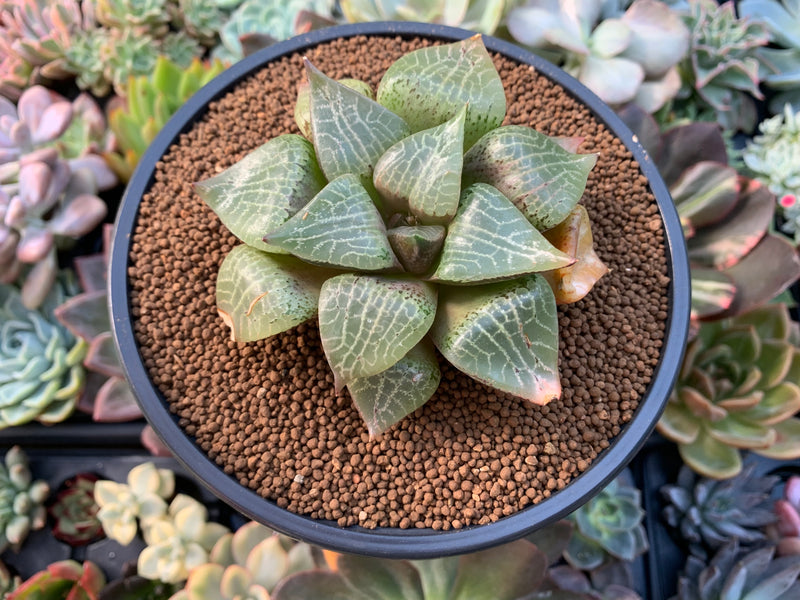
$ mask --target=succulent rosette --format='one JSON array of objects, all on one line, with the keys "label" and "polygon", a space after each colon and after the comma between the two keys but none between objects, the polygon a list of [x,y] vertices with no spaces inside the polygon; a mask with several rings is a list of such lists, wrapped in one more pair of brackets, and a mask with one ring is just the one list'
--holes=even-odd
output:
[{"label": "succulent rosette", "polygon": [[[300,110],[296,121],[306,137],[290,133],[274,138],[219,175],[196,184],[195,189],[233,234],[246,243],[231,250],[220,267],[217,282],[217,306],[235,341],[246,342],[266,338],[318,316],[322,346],[334,374],[337,391],[347,387],[372,436],[380,433],[426,402],[436,390],[441,376],[433,346],[455,367],[491,387],[542,405],[559,396],[557,300],[577,300],[606,270],[593,253],[588,215],[578,204],[597,155],[567,151],[576,141],[555,140],[524,126],[501,126],[507,108],[502,82],[479,35],[462,42],[417,50],[399,59],[385,72],[374,101],[348,85],[330,79],[306,60],[308,93],[309,115]],[[555,246],[541,231],[554,230]]]}]

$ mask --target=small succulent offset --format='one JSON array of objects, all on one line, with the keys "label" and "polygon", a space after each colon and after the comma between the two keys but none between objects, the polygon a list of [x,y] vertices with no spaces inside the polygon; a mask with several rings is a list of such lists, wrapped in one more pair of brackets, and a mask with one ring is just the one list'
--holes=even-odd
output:
[{"label": "small succulent offset", "polygon": [[108,106],[110,127],[116,138],[117,150],[106,152],[102,155],[121,180],[128,181],[141,156],[172,115],[198,90],[224,70],[225,66],[218,59],[211,62],[194,59],[186,69],[164,56],[159,56],[151,73],[131,78],[123,85],[122,96],[112,99]]},{"label": "small succulent offset", "polygon": [[0,560],[0,597],[6,598],[8,593],[9,593],[18,587],[21,582],[20,576],[12,576],[8,568]]},{"label": "small succulent offset", "polygon": [[681,468],[676,483],[663,486],[660,491],[668,503],[663,512],[664,518],[669,525],[678,531],[682,539],[687,542],[691,553],[704,560],[708,558],[708,551],[715,551],[735,537],[743,544],[750,544],[766,539],[765,527],[776,520],[770,495],[779,480],[777,476],[758,476],[754,474],[754,464],[745,467],[739,475],[723,481],[699,477],[686,465]]},{"label": "small succulent offset", "polygon": [[[83,236],[99,224],[107,213],[106,204],[96,195],[98,190],[111,188],[116,182],[116,178],[99,155],[93,153],[92,131],[99,111],[85,96],[73,103],[41,86],[33,86],[23,93],[16,107],[0,96],[0,232],[0,281],[7,283],[17,280],[25,265],[31,265],[22,287],[23,298],[26,306],[33,308],[41,303],[55,279],[58,268],[56,253],[57,249]],[[87,147],[76,146],[76,140],[86,140]],[[73,122],[76,115],[80,113],[80,122]]]},{"label": "small succulent offset", "polygon": [[[291,133],[274,138],[219,175],[194,185],[198,194],[244,244],[233,249],[221,264],[217,281],[217,306],[235,341],[253,341],[283,332],[318,315],[322,345],[340,391],[346,385],[371,434],[376,436],[428,401],[441,379],[437,359],[425,337],[428,333],[443,356],[464,373],[497,389],[542,404],[560,396],[556,296],[541,272],[550,271],[559,298],[566,287],[588,290],[606,267],[570,253],[578,246],[594,259],[587,213],[577,205],[597,155],[569,153],[555,140],[524,126],[499,126],[505,115],[505,95],[501,80],[479,35],[459,43],[420,49],[399,59],[385,73],[374,100],[324,75],[308,61],[310,117],[296,119],[306,138]],[[567,231],[557,248],[539,232],[563,224]]]},{"label": "small succulent offset", "polygon": [[662,134],[654,119],[635,106],[628,106],[619,113],[650,155],[669,189],[682,223],[690,262],[692,297],[692,318],[696,320],[713,320],[737,315],[769,302],[800,277],[800,258],[794,244],[782,234],[772,232],[776,214],[776,198],[764,185],[741,175],[730,165],[724,140],[716,123],[692,123],[671,128]]},{"label": "small succulent offset", "polygon": [[784,488],[783,497],[775,502],[774,511],[777,519],[776,523],[768,528],[768,536],[777,543],[777,555],[800,555],[800,476],[792,476],[787,481]]},{"label": "small succulent offset", "polygon": [[670,600],[775,600],[792,600],[800,596],[800,583],[797,579],[800,572],[800,555],[787,557],[774,558],[775,548],[771,546],[754,550],[741,548],[735,539],[721,548],[707,565],[695,556],[689,556],[683,573],[678,580],[678,593]]},{"label": "small succulent offset", "polygon": [[630,561],[648,550],[647,536],[642,521],[644,513],[641,507],[641,495],[638,489],[625,483],[618,478],[614,480],[596,496],[567,517],[577,526],[564,553],[564,557],[572,566],[584,570],[589,570],[598,568],[611,557],[621,560]]},{"label": "small succulent offset", "polygon": [[678,379],[657,427],[661,434],[677,443],[683,462],[703,476],[718,479],[733,477],[743,468],[739,449],[747,449],[766,457],[786,460],[800,457],[800,419],[794,416],[800,408],[800,353],[797,327],[784,304],[769,304],[731,319],[702,323],[696,337],[688,345]]},{"label": "small succulent offset", "polygon": [[718,121],[726,130],[751,132],[755,127],[757,120],[754,98],[762,100],[763,96],[759,88],[761,66],[758,50],[769,42],[769,33],[763,23],[746,18],[737,18],[733,1],[729,1],[720,5],[714,0],[690,0],[690,9],[685,19],[691,31],[689,55],[681,66],[683,85],[674,108],[681,117],[685,114],[694,120],[705,120]]},{"label": "small succulent offset", "polygon": [[[311,598],[325,598],[331,600],[360,600],[366,598],[401,598],[411,600],[513,600],[521,598],[537,598],[533,594],[539,590],[545,578],[547,565],[546,554],[529,541],[520,540],[491,549],[461,556],[417,561],[394,560],[341,554],[336,563],[336,571],[318,569],[294,574],[283,580],[271,596],[271,600],[307,600]],[[582,596],[567,595],[558,598],[581,600]],[[554,597],[547,592],[543,597]]]},{"label": "small succulent offset", "polygon": [[[207,509],[196,500],[184,494],[178,494],[172,501],[166,513],[158,517],[142,521],[143,536],[147,546],[139,554],[137,568],[139,575],[145,578],[170,583],[176,583],[186,580],[192,570],[208,562],[209,553],[219,539],[229,532],[228,528],[220,524],[207,521],[208,515]],[[231,576],[236,577],[242,573],[232,571]]]},{"label": "small succulent offset", "polygon": [[689,31],[681,19],[666,3],[654,0],[637,0],[623,13],[621,3],[611,3],[604,0],[590,0],[577,3],[567,0],[529,0],[511,12],[507,20],[508,31],[517,41],[553,60],[597,94],[606,103],[617,106],[633,101],[648,112],[657,111],[680,90],[680,79],[676,66],[686,55],[689,39]]},{"label": "small succulent offset", "polygon": [[125,484],[107,480],[96,481],[94,491],[95,499],[100,508],[97,515],[107,536],[123,545],[129,544],[137,534],[139,523],[143,526],[149,522],[158,519],[167,513],[168,508],[165,500],[174,494],[174,473],[167,469],[157,469],[151,461],[134,467],[129,473]]},{"label": "small succulent offset", "polygon": [[100,520],[96,517],[99,507],[94,498],[94,486],[99,477],[90,473],[81,473],[72,477],[65,482],[54,500],[48,507],[48,512],[55,523],[52,530],[54,537],[74,547],[85,545],[103,536],[103,529]]},{"label": "small succulent offset", "polygon": [[17,589],[6,596],[4,600],[97,600],[99,594],[106,582],[105,576],[100,568],[91,561],[86,561],[82,564],[70,559],[56,562],[49,565],[46,569],[35,574],[20,585]]},{"label": "small succulent offset", "polygon": [[800,241],[800,112],[795,111],[790,105],[786,103],[783,113],[765,120],[758,125],[759,132],[753,139],[748,141],[741,153],[741,158],[748,173],[766,185],[777,197],[779,207],[785,220],[784,231],[793,235],[796,242]]},{"label": "small succulent offset", "polygon": [[312,569],[315,565],[310,546],[302,543],[295,543],[254,522],[249,522],[233,533],[228,533],[219,539],[209,553],[209,562],[191,570],[183,590],[172,596],[169,600],[270,600],[270,593],[281,580],[292,573]]},{"label": "small succulent offset", "polygon": [[410,21],[432,23],[463,28],[489,35],[493,34],[501,23],[504,17],[520,1],[516,0],[438,0],[421,3],[412,1],[394,0],[390,2],[375,0],[343,0],[339,3],[345,18],[350,23],[377,21]]},{"label": "small succulent offset", "polygon": [[0,343],[0,430],[34,421],[50,424],[62,421],[72,414],[82,393],[85,381],[85,371],[82,362],[87,350],[85,342],[76,338],[56,320],[53,314],[54,308],[78,290],[69,272],[65,272],[52,287],[38,310],[25,308],[19,289],[12,285],[0,284],[0,320],[3,324]]},{"label": "small succulent offset", "polygon": [[17,445],[6,451],[3,463],[0,467],[0,553],[11,547],[16,550],[21,546],[30,531],[41,529],[46,522],[46,511],[43,504],[49,493],[49,487],[46,482],[32,479],[27,456]]}]

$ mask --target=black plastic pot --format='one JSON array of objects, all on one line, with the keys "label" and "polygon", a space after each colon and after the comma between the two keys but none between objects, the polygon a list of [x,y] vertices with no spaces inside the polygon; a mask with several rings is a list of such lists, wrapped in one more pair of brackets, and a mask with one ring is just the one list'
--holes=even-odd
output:
[{"label": "black plastic pot", "polygon": [[422,37],[453,42],[473,35],[472,31],[424,24],[394,22],[347,25],[313,32],[264,49],[228,69],[195,95],[174,116],[146,152],[127,189],[119,212],[110,268],[110,298],[114,333],[127,375],[149,422],[186,467],[216,494],[244,514],[290,536],[338,551],[388,557],[424,558],[464,553],[510,541],[565,516],[603,488],[635,455],[649,435],[666,402],[682,358],[688,328],[690,287],[687,255],[677,214],[665,185],[641,146],[609,107],[578,82],[553,65],[512,44],[485,36],[485,47],[534,68],[588,106],[595,116],[620,138],[639,163],[656,198],[665,227],[671,281],[667,329],[661,357],[648,392],[630,422],[589,469],[549,499],[490,524],[455,530],[339,528],[336,523],[316,520],[288,512],[245,487],[223,472],[181,429],[159,391],[153,385],[142,362],[133,332],[127,275],[129,247],[137,219],[139,201],[153,183],[156,163],[177,139],[205,114],[208,104],[232,90],[234,86],[271,61],[334,39],[363,35]]}]

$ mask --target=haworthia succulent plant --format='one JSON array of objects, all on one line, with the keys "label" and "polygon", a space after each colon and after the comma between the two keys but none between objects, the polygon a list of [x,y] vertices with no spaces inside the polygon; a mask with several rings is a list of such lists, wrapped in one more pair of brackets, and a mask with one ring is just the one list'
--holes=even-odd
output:
[{"label": "haworthia succulent plant", "polygon": [[[467,375],[498,389],[542,405],[559,396],[557,298],[569,303],[585,295],[606,270],[592,250],[588,215],[577,206],[597,156],[574,153],[581,140],[555,140],[522,126],[499,127],[505,115],[505,95],[500,78],[479,36],[459,43],[420,49],[398,60],[387,70],[375,96],[364,82],[334,81],[305,60],[308,85],[300,90],[294,118],[306,139],[289,133],[269,141],[227,170],[195,186],[198,193],[245,244],[234,249],[223,262],[217,280],[217,306],[235,341],[251,341],[282,332],[317,315],[322,344],[339,390],[346,386],[371,435],[378,435],[421,406],[435,393],[441,376],[434,348]],[[564,224],[551,241],[541,230]]]}]

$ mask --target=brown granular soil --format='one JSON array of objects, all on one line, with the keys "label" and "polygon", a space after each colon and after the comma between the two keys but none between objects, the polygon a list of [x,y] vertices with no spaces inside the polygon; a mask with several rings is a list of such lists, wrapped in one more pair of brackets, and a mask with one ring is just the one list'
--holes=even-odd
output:
[{"label": "brown granular soil", "polygon": [[[631,418],[650,381],[660,353],[667,314],[667,272],[662,221],[646,181],[629,152],[588,111],[530,67],[498,56],[494,57],[508,95],[507,123],[530,125],[548,135],[585,137],[581,150],[600,152],[583,200],[592,218],[596,248],[610,270],[585,300],[559,309],[562,398],[542,408],[491,390],[442,363],[442,382],[435,396],[423,407],[374,441],[370,439],[346,391],[336,395],[315,324],[308,323],[271,339],[248,344],[232,342],[215,308],[215,280],[219,264],[237,241],[193,192],[191,184],[219,172],[273,136],[298,131],[292,117],[297,83],[304,74],[299,54],[265,67],[209,108],[208,114],[158,162],[155,184],[142,201],[129,264],[135,332],[146,368],[187,434],[229,474],[264,497],[293,512],[350,525],[447,529],[491,522],[550,496],[587,468]],[[382,73],[399,56],[429,41],[358,37],[329,43],[308,52],[309,58],[331,77],[357,77],[376,87]]]}]

